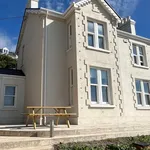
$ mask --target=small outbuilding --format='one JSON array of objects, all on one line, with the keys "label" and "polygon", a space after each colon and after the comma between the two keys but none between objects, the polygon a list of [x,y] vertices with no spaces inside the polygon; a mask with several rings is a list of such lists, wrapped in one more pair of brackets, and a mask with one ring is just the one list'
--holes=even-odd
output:
[{"label": "small outbuilding", "polygon": [[25,77],[24,73],[20,70],[12,69],[0,69],[0,124],[18,124],[23,123],[23,117],[21,114],[24,110],[24,91],[25,81]]}]

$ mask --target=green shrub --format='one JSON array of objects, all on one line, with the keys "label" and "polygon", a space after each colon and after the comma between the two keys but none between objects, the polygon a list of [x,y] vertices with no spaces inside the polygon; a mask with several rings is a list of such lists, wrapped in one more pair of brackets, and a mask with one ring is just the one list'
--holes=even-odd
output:
[{"label": "green shrub", "polygon": [[136,149],[133,145],[133,143],[142,142],[146,143],[150,143],[150,136],[138,136],[136,137],[119,138],[113,139],[109,139],[101,141],[86,142],[80,143],[81,142],[77,143],[61,144],[55,146],[55,149],[58,150],[136,150]]}]

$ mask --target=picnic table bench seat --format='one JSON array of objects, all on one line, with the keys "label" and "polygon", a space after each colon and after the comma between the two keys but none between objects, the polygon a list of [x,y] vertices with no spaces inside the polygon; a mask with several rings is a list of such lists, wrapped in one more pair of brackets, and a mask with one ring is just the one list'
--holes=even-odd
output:
[{"label": "picnic table bench seat", "polygon": [[[31,116],[33,123],[34,129],[36,129],[36,119],[37,117],[46,116],[57,117],[56,124],[57,125],[58,125],[60,117],[62,117],[66,118],[66,122],[69,129],[70,128],[70,124],[69,117],[74,116],[76,116],[76,113],[69,113],[68,114],[67,109],[71,109],[73,107],[71,106],[62,107],[52,106],[28,106],[27,109],[28,109],[28,113],[24,113],[22,114],[27,115],[26,124],[26,126],[28,126],[28,122]],[[46,112],[42,113],[44,109],[53,109],[54,111],[54,113],[51,112],[47,113],[49,112],[45,113]],[[40,113],[38,112],[41,111]]]}]

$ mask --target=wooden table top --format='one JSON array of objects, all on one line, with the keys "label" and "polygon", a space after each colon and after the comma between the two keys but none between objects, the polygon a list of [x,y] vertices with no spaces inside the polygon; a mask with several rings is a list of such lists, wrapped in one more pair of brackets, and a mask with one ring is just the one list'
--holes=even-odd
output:
[{"label": "wooden table top", "polygon": [[69,109],[73,108],[73,106],[27,106],[27,109]]}]

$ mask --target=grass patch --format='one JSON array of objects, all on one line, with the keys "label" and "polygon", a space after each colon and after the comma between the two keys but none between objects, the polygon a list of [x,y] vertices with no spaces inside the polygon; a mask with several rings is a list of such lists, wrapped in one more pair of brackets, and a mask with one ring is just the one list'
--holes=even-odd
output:
[{"label": "grass patch", "polygon": [[[55,145],[55,150],[136,150],[136,149],[133,144],[134,143],[148,143],[149,145],[150,141],[150,136],[139,136],[135,137],[129,137],[123,138],[109,139],[100,141],[84,142],[73,143],[63,144],[62,143],[58,145]],[[144,150],[146,150],[145,148]]]}]

